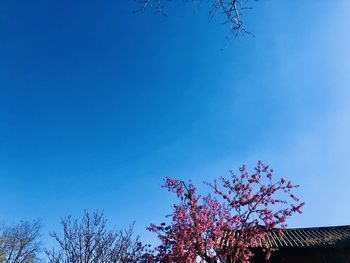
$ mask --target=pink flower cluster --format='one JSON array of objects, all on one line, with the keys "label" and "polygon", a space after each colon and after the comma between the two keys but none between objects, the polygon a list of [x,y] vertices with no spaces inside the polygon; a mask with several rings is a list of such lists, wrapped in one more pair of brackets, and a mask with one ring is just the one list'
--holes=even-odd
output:
[{"label": "pink flower cluster", "polygon": [[[182,201],[175,205],[170,224],[163,223],[158,226],[153,224],[149,225],[148,230],[157,234],[162,245],[155,248],[156,254],[152,261],[165,262],[182,262],[195,263],[199,257],[204,262],[215,262],[219,259],[225,259],[231,262],[237,262],[248,263],[253,255],[252,248],[260,248],[266,251],[266,258],[269,258],[271,253],[275,248],[270,247],[267,237],[269,231],[276,231],[282,235],[285,227],[287,218],[296,212],[300,213],[304,203],[299,203],[299,198],[290,192],[299,186],[295,185],[283,178],[273,183],[273,170],[259,161],[253,173],[249,174],[245,165],[239,169],[239,175],[235,175],[231,170],[228,179],[221,177],[219,182],[205,183],[214,191],[214,196],[209,194],[204,197],[196,193],[196,188],[191,184],[187,185],[181,181],[170,178],[166,178],[164,186],[171,192],[175,192]],[[285,194],[288,199],[282,199],[281,194]]]}]

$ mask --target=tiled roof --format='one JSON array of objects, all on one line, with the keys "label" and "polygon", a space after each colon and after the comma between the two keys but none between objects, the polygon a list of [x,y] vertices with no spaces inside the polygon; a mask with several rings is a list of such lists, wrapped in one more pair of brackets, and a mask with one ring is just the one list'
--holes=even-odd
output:
[{"label": "tiled roof", "polygon": [[292,228],[283,230],[283,235],[280,235],[276,232],[271,231],[268,240],[271,246],[279,248],[288,247],[307,247],[328,246],[332,246],[338,244],[343,244],[350,245],[350,225],[345,226],[327,227],[300,228]]}]

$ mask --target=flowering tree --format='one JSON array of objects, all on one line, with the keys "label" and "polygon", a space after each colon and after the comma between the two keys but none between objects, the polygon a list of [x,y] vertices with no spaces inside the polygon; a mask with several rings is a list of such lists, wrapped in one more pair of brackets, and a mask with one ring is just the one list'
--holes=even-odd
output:
[{"label": "flowering tree", "polygon": [[[253,254],[252,249],[259,248],[266,252],[266,259],[270,258],[270,253],[274,250],[267,241],[268,231],[274,231],[283,236],[283,230],[286,226],[286,219],[296,212],[301,214],[301,207],[305,204],[299,200],[291,191],[299,186],[295,185],[283,178],[277,181],[273,181],[273,170],[259,161],[253,173],[249,174],[243,165],[239,170],[239,175],[235,175],[231,170],[229,179],[221,177],[219,182],[205,183],[213,190],[215,197],[211,195],[203,196],[197,194],[195,186],[191,183],[187,185],[182,181],[166,178],[164,187],[175,193],[180,200],[179,204],[175,204],[170,224],[164,223],[157,225],[151,224],[147,230],[157,233],[161,243],[156,249],[156,261],[165,262],[197,262],[200,258],[201,262],[243,262],[249,262]],[[281,197],[287,195],[285,199]]]}]

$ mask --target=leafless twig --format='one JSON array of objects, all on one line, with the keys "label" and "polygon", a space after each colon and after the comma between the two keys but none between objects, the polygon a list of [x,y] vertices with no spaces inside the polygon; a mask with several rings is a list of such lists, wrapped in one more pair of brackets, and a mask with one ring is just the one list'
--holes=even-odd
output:
[{"label": "leafless twig", "polygon": [[144,247],[139,240],[139,238],[133,236],[133,224],[126,230],[117,231],[111,230],[107,230],[106,219],[100,212],[89,213],[85,211],[82,220],[73,219],[70,217],[62,218],[61,223],[63,230],[62,236],[55,232],[51,234],[58,244],[59,249],[45,250],[50,263],[108,263],[131,262],[142,262]]},{"label": "leafless twig", "polygon": [[[224,17],[223,24],[228,25],[228,32],[227,37],[233,35],[236,37],[242,36],[247,34],[253,36],[253,34],[245,29],[242,18],[244,11],[252,9],[252,7],[247,5],[250,0],[209,0],[205,1],[210,5],[209,19],[211,19],[218,14],[222,15]],[[166,16],[165,9],[165,2],[172,2],[175,0],[134,0],[138,5],[138,9],[134,12],[144,11],[148,9],[153,9],[156,13],[161,15]],[[177,0],[184,2],[192,2],[195,7],[199,8],[203,0]]]},{"label": "leafless twig", "polygon": [[38,256],[40,249],[41,243],[39,242],[41,225],[39,221],[27,222],[24,221],[14,225],[10,225],[4,224],[0,226],[0,262],[7,263],[29,263],[38,261]]}]

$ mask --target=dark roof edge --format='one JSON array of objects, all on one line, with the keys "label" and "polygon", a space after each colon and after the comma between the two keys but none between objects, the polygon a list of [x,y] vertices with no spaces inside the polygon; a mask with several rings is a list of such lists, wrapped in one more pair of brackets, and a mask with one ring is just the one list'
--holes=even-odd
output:
[{"label": "dark roof edge", "polygon": [[310,227],[294,228],[287,228],[283,230],[282,228],[283,231],[294,230],[321,230],[332,229],[336,229],[349,228],[350,230],[350,225],[340,225],[338,226],[331,226],[315,227]]}]

